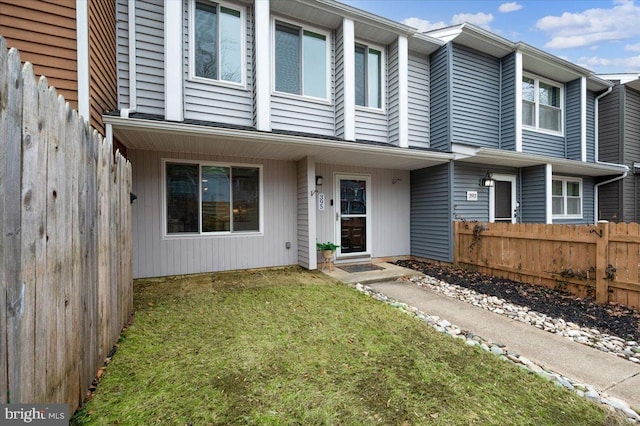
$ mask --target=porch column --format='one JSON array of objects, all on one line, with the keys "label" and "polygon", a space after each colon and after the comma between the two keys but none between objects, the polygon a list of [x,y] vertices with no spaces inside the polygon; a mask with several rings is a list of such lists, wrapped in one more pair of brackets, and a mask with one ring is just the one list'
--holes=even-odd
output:
[{"label": "porch column", "polygon": [[552,204],[553,200],[552,195],[552,173],[553,173],[551,164],[546,164],[545,175],[545,224],[553,224],[552,216],[553,212]]},{"label": "porch column", "polygon": [[165,119],[169,121],[176,121],[180,122],[184,120],[183,99],[183,82],[184,78],[183,71],[183,43],[182,39],[183,23],[183,13],[182,9],[183,3],[180,1],[168,0],[164,0],[164,52],[165,78],[164,82],[165,90]]},{"label": "porch column", "polygon": [[272,72],[271,68],[270,31],[270,4],[269,0],[255,0],[254,5],[255,37],[255,59],[256,63],[255,84],[256,88],[255,95],[256,114],[255,123],[256,129],[262,131],[271,131],[270,114],[270,77]]},{"label": "porch column", "polygon": [[297,165],[298,185],[298,209],[297,213],[298,231],[297,239],[298,253],[298,264],[310,270],[317,270],[317,259],[316,242],[317,238],[316,225],[316,213],[318,194],[316,191],[316,166],[314,157],[306,157],[298,161]]}]

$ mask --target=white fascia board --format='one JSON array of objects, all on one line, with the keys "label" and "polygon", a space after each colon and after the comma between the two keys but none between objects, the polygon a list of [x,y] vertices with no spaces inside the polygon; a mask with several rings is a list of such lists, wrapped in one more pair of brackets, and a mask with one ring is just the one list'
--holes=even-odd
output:
[{"label": "white fascia board", "polygon": [[165,119],[172,121],[183,121],[184,117],[183,74],[183,49],[182,34],[183,30],[182,7],[183,3],[179,1],[169,0],[164,0],[164,35],[165,83]]},{"label": "white fascia board", "polygon": [[343,67],[344,83],[343,88],[344,92],[343,97],[344,119],[344,139],[350,141],[355,141],[355,50],[355,28],[354,21],[349,19],[343,18],[343,42],[341,47],[343,50]]},{"label": "white fascia board", "polygon": [[270,112],[270,85],[271,77],[270,48],[269,44],[271,39],[270,34],[270,4],[269,0],[255,0],[254,4],[255,26],[255,39],[256,71],[255,75],[256,93],[256,129],[262,131],[271,131]]},{"label": "white fascia board", "polygon": [[587,81],[586,77],[581,77],[581,113],[580,117],[581,135],[581,161],[586,162],[587,160]]},{"label": "white fascia board", "polygon": [[78,112],[86,121],[90,122],[90,100],[89,61],[89,25],[88,2],[85,0],[76,0],[76,21],[77,43],[77,64],[78,104]]},{"label": "white fascia board", "polygon": [[546,164],[545,177],[545,224],[552,224],[553,222],[552,218],[553,214],[552,201],[552,183],[553,169],[551,164]]},{"label": "white fascia board", "polygon": [[522,152],[523,137],[522,116],[523,118],[522,103],[522,90],[523,68],[523,59],[521,51],[516,51],[515,54],[515,117],[515,152]]},{"label": "white fascia board", "polygon": [[398,102],[399,138],[399,147],[409,147],[408,124],[409,121],[408,116],[408,42],[407,38],[403,36],[398,36],[398,71],[399,75],[398,80],[399,85],[398,90],[399,97]]}]

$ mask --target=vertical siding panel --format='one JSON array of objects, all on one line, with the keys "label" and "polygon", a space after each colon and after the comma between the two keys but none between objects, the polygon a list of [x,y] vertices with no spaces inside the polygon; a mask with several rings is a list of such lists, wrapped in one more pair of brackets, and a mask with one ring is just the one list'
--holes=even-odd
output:
[{"label": "vertical siding panel", "polygon": [[389,72],[387,80],[388,94],[388,104],[387,108],[388,112],[388,143],[395,145],[399,145],[399,83],[398,42],[397,40],[390,45],[388,50],[389,52],[388,63],[390,64],[389,68]]},{"label": "vertical siding panel", "polygon": [[418,147],[429,148],[430,112],[430,67],[428,57],[424,57],[417,53],[409,52],[408,79],[408,125],[409,145]]},{"label": "vertical siding panel", "polygon": [[[623,130],[624,156],[624,164],[633,169],[633,162],[640,162],[640,92],[625,86],[624,107],[624,126]],[[639,214],[637,205],[638,201],[638,196],[637,192],[640,188],[638,188],[637,175],[630,173],[628,177],[624,179],[624,192],[623,197],[624,209],[624,218],[625,222],[639,221]]]},{"label": "vertical siding panel", "polygon": [[118,82],[117,86],[118,104],[118,108],[126,108],[130,104],[129,91],[129,60],[128,41],[129,37],[128,30],[128,0],[116,0],[116,35],[117,71],[117,76]]},{"label": "vertical siding panel", "polygon": [[595,162],[595,100],[596,94],[592,91],[587,91],[587,125],[586,134],[587,138],[586,140],[587,146],[587,162]]},{"label": "vertical siding panel", "polygon": [[565,85],[565,133],[567,158],[580,161],[581,159],[581,112],[582,108],[581,101],[581,80],[577,79],[570,82]]},{"label": "vertical siding panel", "polygon": [[137,112],[153,114],[164,115],[164,3],[159,1],[143,0],[136,0],[136,54],[137,104]]},{"label": "vertical siding panel", "polygon": [[431,115],[430,144],[432,148],[447,151],[450,149],[450,104],[449,93],[450,75],[449,52],[451,48],[451,44],[447,44],[431,55],[430,82]]},{"label": "vertical siding panel", "polygon": [[501,111],[501,147],[502,149],[515,151],[515,131],[516,127],[515,116],[516,107],[515,100],[516,91],[515,53],[512,53],[502,58],[502,76]]},{"label": "vertical siding panel", "polygon": [[340,25],[335,32],[335,43],[334,47],[335,55],[335,135],[340,138],[344,138],[344,61],[343,38],[343,25]]}]

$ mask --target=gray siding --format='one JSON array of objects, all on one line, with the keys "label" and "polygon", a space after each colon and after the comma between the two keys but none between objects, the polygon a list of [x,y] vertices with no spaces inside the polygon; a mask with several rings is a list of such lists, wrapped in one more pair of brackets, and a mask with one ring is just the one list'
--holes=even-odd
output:
[{"label": "gray siding", "polygon": [[442,165],[411,171],[411,255],[437,260],[451,262],[453,261],[453,245],[451,207],[451,163]]},{"label": "gray siding", "polygon": [[594,223],[594,188],[595,182],[592,177],[582,177],[583,187],[583,219],[553,219],[553,224],[590,224]]},{"label": "gray siding", "polygon": [[523,152],[528,153],[556,157],[565,158],[565,141],[564,137],[523,129],[522,133],[523,145]]},{"label": "gray siding", "polygon": [[640,222],[640,213],[638,210],[638,200],[640,200],[640,182],[638,182],[638,175],[634,175],[631,173],[623,180],[622,185],[623,196],[620,200],[622,205],[622,209],[623,215],[621,219],[626,222]]},{"label": "gray siding", "polygon": [[546,166],[542,165],[523,168],[521,172],[522,200],[520,207],[520,218],[522,223],[546,223],[546,192],[545,188],[546,180]]},{"label": "gray siding", "polygon": [[127,108],[130,102],[129,95],[129,69],[128,32],[128,4],[127,0],[117,0],[116,7],[116,52],[117,56],[118,104],[118,108]]},{"label": "gray siding", "polygon": [[449,42],[431,55],[430,83],[431,115],[430,142],[432,148],[445,151],[450,151],[451,145],[451,137],[450,133],[451,129],[450,90],[450,59],[451,45]]},{"label": "gray siding", "polygon": [[388,143],[395,145],[399,145],[399,75],[398,52],[398,42],[396,41],[390,44],[388,51],[389,51],[388,63],[390,64],[389,69],[389,73],[387,81],[388,93]]},{"label": "gray siding", "polygon": [[582,108],[581,101],[581,81],[578,79],[565,84],[565,104],[566,108],[565,115],[565,131],[567,158],[575,160],[581,160],[581,112]]},{"label": "gray siding", "polygon": [[137,54],[136,63],[137,91],[137,112],[153,114],[164,115],[164,16],[163,3],[152,1],[138,1],[136,3],[136,50]]},{"label": "gray siding", "polygon": [[355,132],[357,140],[362,140],[388,143],[387,122],[387,114],[383,111],[375,110],[367,108],[356,107],[355,116]]},{"label": "gray siding", "polygon": [[500,148],[502,149],[515,151],[516,129],[516,118],[515,114],[516,110],[515,98],[516,92],[516,72],[515,53],[512,53],[501,59],[502,63],[501,78],[502,83],[501,94],[501,144]]},{"label": "gray siding", "polygon": [[586,122],[587,126],[586,133],[586,140],[587,162],[595,162],[595,100],[596,94],[592,91],[587,91],[587,111]]},{"label": "gray siding", "polygon": [[598,203],[598,220],[605,220],[613,222],[622,222],[624,219],[621,214],[622,210],[622,181],[615,181],[599,188]]},{"label": "gray siding", "polygon": [[344,118],[345,114],[344,107],[344,60],[343,37],[343,28],[341,24],[337,29],[335,33],[335,137],[344,138]]},{"label": "gray siding", "polygon": [[311,202],[316,199],[315,197],[310,200],[310,189],[307,182],[308,162],[308,158],[304,158],[297,162],[297,223],[298,227],[297,240],[298,264],[308,269],[310,269],[309,234],[310,219],[308,210],[316,208]]},{"label": "gray siding", "polygon": [[184,115],[186,119],[191,119],[237,125],[252,126],[254,122],[253,87],[253,73],[254,69],[253,62],[253,10],[250,6],[245,9],[246,29],[246,87],[216,82],[189,78],[189,36],[188,1],[184,0],[183,32],[184,54],[183,59],[184,81]]},{"label": "gray siding", "polygon": [[[129,150],[128,156],[132,164],[133,176],[133,192],[139,197],[132,206],[133,222],[133,274],[134,278],[276,266],[297,264],[297,250],[284,248],[286,242],[295,242],[297,237],[296,215],[296,162],[291,162],[208,156],[195,156],[187,154]],[[162,213],[164,209],[162,198],[163,190],[161,167],[161,158],[176,159],[191,159],[195,161],[221,161],[263,165],[263,235],[235,235],[208,237],[163,238]]]},{"label": "gray siding", "polygon": [[429,94],[429,70],[430,70],[428,57],[423,57],[416,53],[409,52],[408,69],[408,132],[409,146],[429,148],[430,109]]},{"label": "gray siding", "polygon": [[621,128],[622,122],[620,114],[622,98],[621,93],[623,87],[617,85],[613,87],[612,92],[599,100],[598,137],[599,160],[607,162],[618,163],[622,161],[622,153],[621,149],[622,139],[622,130]]},{"label": "gray siding", "polygon": [[454,44],[452,63],[453,70],[452,81],[452,142],[462,143],[477,146],[499,148],[500,110],[500,65],[498,59],[466,47]]},{"label": "gray siding", "polygon": [[[632,168],[634,162],[640,162],[640,92],[627,87],[625,87],[624,106],[624,164]],[[626,178],[624,184],[624,191],[623,195],[624,199],[624,220],[628,222],[631,221],[638,221],[638,208],[637,203],[638,197],[637,193],[638,189],[637,174]]]}]

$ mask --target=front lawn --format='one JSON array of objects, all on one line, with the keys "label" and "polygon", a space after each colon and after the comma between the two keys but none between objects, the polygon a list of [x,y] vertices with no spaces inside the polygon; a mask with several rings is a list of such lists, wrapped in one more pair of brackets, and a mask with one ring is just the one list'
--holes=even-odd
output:
[{"label": "front lawn", "polygon": [[94,398],[72,420],[72,424],[105,424],[138,425],[161,424],[192,425],[214,424],[307,425],[460,425],[464,424],[581,425],[623,424],[620,418],[559,387],[479,349],[466,346],[464,342],[439,334],[417,319],[317,273],[294,268],[211,274],[136,281],[134,286],[136,315],[133,324],[123,333],[118,350],[105,372]]}]

